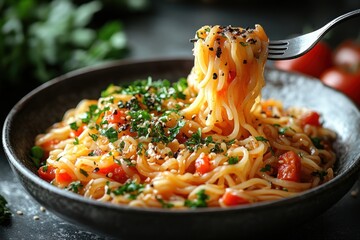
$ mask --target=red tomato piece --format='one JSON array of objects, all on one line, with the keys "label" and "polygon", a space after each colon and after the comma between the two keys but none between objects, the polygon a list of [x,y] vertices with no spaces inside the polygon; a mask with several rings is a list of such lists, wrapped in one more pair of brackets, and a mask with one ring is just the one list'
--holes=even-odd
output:
[{"label": "red tomato piece", "polygon": [[115,163],[115,164],[109,166],[104,168],[102,168],[97,172],[103,174],[117,182],[124,183],[128,178],[127,174],[126,173],[122,168],[121,166]]},{"label": "red tomato piece", "polygon": [[79,126],[76,130],[72,130],[72,131],[75,136],[76,137],[80,136],[83,131],[84,131],[85,125],[86,124],[83,124]]},{"label": "red tomato piece", "polygon": [[279,179],[297,182],[300,182],[301,174],[301,158],[293,151],[289,151],[279,156],[279,159],[278,164],[279,162],[277,177]]},{"label": "red tomato piece", "polygon": [[108,113],[108,114],[105,118],[108,122],[109,123],[117,124],[121,124],[125,123],[125,119],[126,115],[124,111],[120,110],[115,110],[112,112]]},{"label": "red tomato piece", "polygon": [[70,174],[65,171],[58,171],[56,174],[56,178],[55,176],[56,182],[57,182],[61,184],[67,185],[73,181],[73,180]]},{"label": "red tomato piece", "polygon": [[301,122],[302,126],[309,124],[310,125],[317,126],[321,126],[320,119],[320,114],[314,111],[310,111],[301,116]]},{"label": "red tomato piece", "polygon": [[46,181],[51,182],[55,177],[55,168],[51,166],[47,165],[45,166],[43,166],[38,169],[38,173],[40,177],[41,178]]},{"label": "red tomato piece", "polygon": [[195,166],[196,172],[201,173],[199,174],[204,174],[210,171],[211,169],[210,158],[205,154],[200,154],[200,155],[195,161]]},{"label": "red tomato piece", "polygon": [[332,66],[332,50],[328,44],[324,41],[320,41],[308,52],[300,57],[288,60],[283,60],[275,61],[274,64],[277,68],[288,71],[293,71],[298,72],[315,77],[319,78],[323,71],[331,66]]},{"label": "red tomato piece", "polygon": [[222,198],[223,203],[228,206],[233,206],[242,204],[246,204],[250,202],[244,198],[234,194],[229,191],[226,191]]}]

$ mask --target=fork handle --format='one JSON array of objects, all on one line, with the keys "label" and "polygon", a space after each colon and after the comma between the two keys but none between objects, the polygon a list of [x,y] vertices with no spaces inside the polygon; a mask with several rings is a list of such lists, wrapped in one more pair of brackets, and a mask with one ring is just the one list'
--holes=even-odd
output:
[{"label": "fork handle", "polygon": [[320,36],[322,36],[326,33],[335,25],[339,23],[357,16],[360,15],[360,9],[357,9],[344,14],[334,19],[327,24],[321,28],[319,30],[320,34],[321,32]]}]

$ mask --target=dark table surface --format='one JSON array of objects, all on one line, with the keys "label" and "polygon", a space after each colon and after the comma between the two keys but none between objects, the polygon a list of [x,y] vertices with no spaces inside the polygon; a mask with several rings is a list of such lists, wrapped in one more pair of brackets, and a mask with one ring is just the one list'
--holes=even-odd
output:
[{"label": "dark table surface", "polygon": [[[127,59],[146,59],[176,57],[192,57],[192,45],[188,40],[194,36],[195,31],[202,26],[220,24],[246,27],[261,24],[271,39],[281,39],[296,33],[301,33],[306,27],[315,29],[337,16],[346,12],[360,7],[360,2],[351,0],[343,1],[335,1],[330,4],[325,1],[317,1],[313,4],[308,1],[302,1],[300,6],[295,8],[265,6],[258,1],[238,1],[238,5],[231,1],[203,1],[209,3],[205,4],[200,2],[174,1],[156,1],[148,12],[134,14],[122,19],[128,39],[131,51]],[[67,222],[48,211],[44,210],[24,189],[13,174],[1,146],[0,155],[0,194],[6,198],[13,214],[10,223],[4,226],[0,226],[0,239],[18,240],[23,239],[49,240],[56,239],[112,239]],[[282,235],[281,230],[275,235],[277,239],[360,239],[360,194],[359,196],[360,181],[357,181],[351,190],[337,203],[323,214],[314,219],[310,219],[306,224],[299,226],[291,234]],[[340,41],[339,35],[354,38],[359,36],[359,18],[344,23],[344,27],[337,29],[337,33],[345,34],[332,34],[332,43],[335,44]],[[30,89],[26,89],[21,92],[9,89],[6,93],[13,93],[11,101],[6,102],[1,114],[0,125],[2,130],[2,124],[7,113],[16,102]],[[277,1],[283,5],[287,5],[286,1]],[[5,89],[1,89],[0,95],[5,94]],[[19,216],[18,211],[23,213]]]}]

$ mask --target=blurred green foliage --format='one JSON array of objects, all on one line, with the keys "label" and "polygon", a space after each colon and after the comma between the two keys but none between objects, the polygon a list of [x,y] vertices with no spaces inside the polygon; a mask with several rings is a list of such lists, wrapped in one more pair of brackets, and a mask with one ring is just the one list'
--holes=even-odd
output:
[{"label": "blurred green foliage", "polygon": [[[77,2],[69,0],[54,0],[50,1],[38,0],[0,0],[0,60],[1,82],[16,86],[28,81],[45,82],[55,77],[75,69],[100,63],[109,60],[124,58],[128,51],[126,35],[121,21],[117,19],[104,22],[99,26],[93,22],[95,14],[103,11],[106,6],[102,1],[91,1]],[[121,7],[129,1],[118,1]]]}]

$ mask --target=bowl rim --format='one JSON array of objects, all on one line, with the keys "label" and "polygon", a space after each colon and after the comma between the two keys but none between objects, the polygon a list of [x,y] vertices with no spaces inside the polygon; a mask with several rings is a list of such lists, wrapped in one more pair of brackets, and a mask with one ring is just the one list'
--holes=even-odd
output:
[{"label": "bowl rim", "polygon": [[[10,131],[13,119],[19,110],[23,109],[30,100],[38,93],[44,91],[49,87],[67,81],[72,78],[90,74],[94,72],[136,64],[155,63],[174,61],[186,62],[192,60],[191,58],[177,58],[167,57],[165,58],[143,59],[136,59],[116,60],[94,66],[86,67],[69,72],[52,79],[40,85],[32,90],[20,99],[9,112],[4,122],[2,132],[2,141],[3,147],[6,157],[11,165],[13,170],[19,171],[26,178],[43,189],[77,202],[102,208],[112,209],[118,211],[128,211],[134,213],[169,214],[184,215],[198,213],[218,213],[250,211],[255,211],[270,207],[275,207],[295,204],[309,198],[313,197],[337,187],[343,182],[350,178],[360,170],[360,151],[356,156],[351,168],[346,169],[342,174],[336,176],[328,182],[314,188],[306,190],[300,194],[287,198],[270,201],[258,202],[247,205],[240,205],[226,208],[218,207],[199,208],[193,209],[176,209],[152,208],[134,207],[124,204],[115,204],[107,202],[100,202],[54,186],[38,177],[35,173],[25,166],[17,156],[10,145]],[[270,66],[266,66],[267,70],[294,75],[301,76],[311,80],[316,78],[299,73],[284,71]],[[321,83],[325,87],[346,97],[352,107],[357,110],[357,118],[360,118],[360,111],[350,99],[340,92],[333,89]],[[32,194],[26,187],[25,190]]]}]

